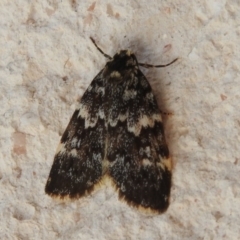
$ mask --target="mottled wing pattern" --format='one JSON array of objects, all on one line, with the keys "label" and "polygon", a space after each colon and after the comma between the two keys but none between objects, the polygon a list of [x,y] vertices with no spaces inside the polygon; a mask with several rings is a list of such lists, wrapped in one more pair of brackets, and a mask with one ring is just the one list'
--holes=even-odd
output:
[{"label": "mottled wing pattern", "polygon": [[74,113],[70,121],[68,126],[63,135],[55,156],[54,161],[49,176],[45,189],[46,193],[53,196],[58,196],[62,197],[67,196],[71,198],[78,197],[92,190],[95,183],[99,181],[103,173],[102,162],[104,155],[106,132],[104,124],[104,111],[103,107],[104,89],[104,82],[101,76],[101,71],[95,78],[84,94],[78,107]]},{"label": "mottled wing pattern", "polygon": [[106,76],[108,84],[106,86],[106,102],[107,138],[107,155],[106,157],[109,162],[109,174],[113,179],[119,190],[120,196],[132,205],[139,206],[162,212],[168,208],[171,183],[171,160],[169,156],[168,148],[165,141],[163,127],[160,112],[155,98],[153,95],[152,90],[147,80],[138,67],[136,57],[132,54],[122,51],[117,55],[126,55],[125,60],[119,63],[115,54],[114,61],[107,64],[107,72]]},{"label": "mottled wing pattern", "polygon": [[63,197],[68,195],[70,198],[79,197],[93,189],[94,184],[98,182],[105,173],[111,178],[119,190],[119,195],[131,205],[162,212],[166,210],[169,204],[169,200],[171,184],[171,161],[165,140],[161,116],[151,88],[147,80],[140,70],[135,55],[126,50],[122,50],[112,58],[105,54],[110,60],[103,69],[95,78],[84,94],[79,105],[61,139],[46,186],[45,191],[50,195]]}]

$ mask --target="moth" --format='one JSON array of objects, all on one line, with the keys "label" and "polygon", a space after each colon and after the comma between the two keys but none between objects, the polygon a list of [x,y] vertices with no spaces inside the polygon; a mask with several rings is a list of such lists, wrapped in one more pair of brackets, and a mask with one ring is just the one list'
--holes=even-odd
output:
[{"label": "moth", "polygon": [[136,56],[130,50],[121,50],[112,57],[104,53],[91,38],[94,45],[109,60],[104,67],[93,80],[82,97],[60,141],[46,185],[45,192],[51,196],[78,198],[92,191],[95,185],[101,181],[104,176],[112,180],[118,191],[119,197],[125,200],[130,205],[155,211],[160,213],[166,210],[169,204],[171,184],[171,173],[172,165],[164,135],[164,131],[161,114],[149,83],[139,67],[165,67],[174,63],[177,59],[165,65],[154,65],[138,63]]}]

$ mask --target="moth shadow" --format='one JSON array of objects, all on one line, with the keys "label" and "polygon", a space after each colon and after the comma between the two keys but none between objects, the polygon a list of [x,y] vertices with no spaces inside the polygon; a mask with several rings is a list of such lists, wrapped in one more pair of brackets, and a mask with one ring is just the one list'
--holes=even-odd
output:
[{"label": "moth shadow", "polygon": [[[154,69],[145,69],[141,68],[141,70],[147,79],[152,89],[152,91],[157,101],[159,109],[164,117],[164,115],[172,115],[172,113],[169,109],[168,99],[170,98],[169,95],[168,91],[169,87],[167,86],[171,85],[171,81],[167,78],[166,80],[166,76],[167,76],[166,70]],[[162,74],[161,72],[162,70]]]}]

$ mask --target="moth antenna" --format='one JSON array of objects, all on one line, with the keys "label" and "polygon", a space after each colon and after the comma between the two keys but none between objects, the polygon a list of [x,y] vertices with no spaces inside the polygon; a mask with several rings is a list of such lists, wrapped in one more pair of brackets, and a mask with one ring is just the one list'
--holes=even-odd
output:
[{"label": "moth antenna", "polygon": [[102,51],[98,46],[95,41],[91,36],[90,38],[91,40],[95,46],[99,51],[100,52],[107,58],[111,60],[113,58],[111,57],[107,54]]},{"label": "moth antenna", "polygon": [[139,63],[140,66],[147,68],[159,68],[168,66],[172,64],[178,60],[178,58],[175,59],[171,62],[167,64],[163,65],[154,65],[142,63]]}]

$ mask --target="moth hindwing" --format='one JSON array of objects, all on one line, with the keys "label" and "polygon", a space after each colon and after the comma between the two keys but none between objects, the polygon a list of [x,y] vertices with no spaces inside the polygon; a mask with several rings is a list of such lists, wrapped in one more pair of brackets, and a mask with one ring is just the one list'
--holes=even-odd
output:
[{"label": "moth hindwing", "polygon": [[171,161],[168,148],[165,140],[161,114],[149,83],[139,68],[139,65],[148,67],[153,65],[138,63],[135,55],[128,50],[122,50],[112,58],[103,52],[92,39],[95,45],[109,60],[103,69],[99,72],[85,92],[64,133],[59,144],[45,189],[46,193],[53,196],[77,198],[91,191],[104,175],[112,179],[119,192],[119,196],[131,205],[160,212],[165,211],[169,204],[169,200],[171,184]]}]

